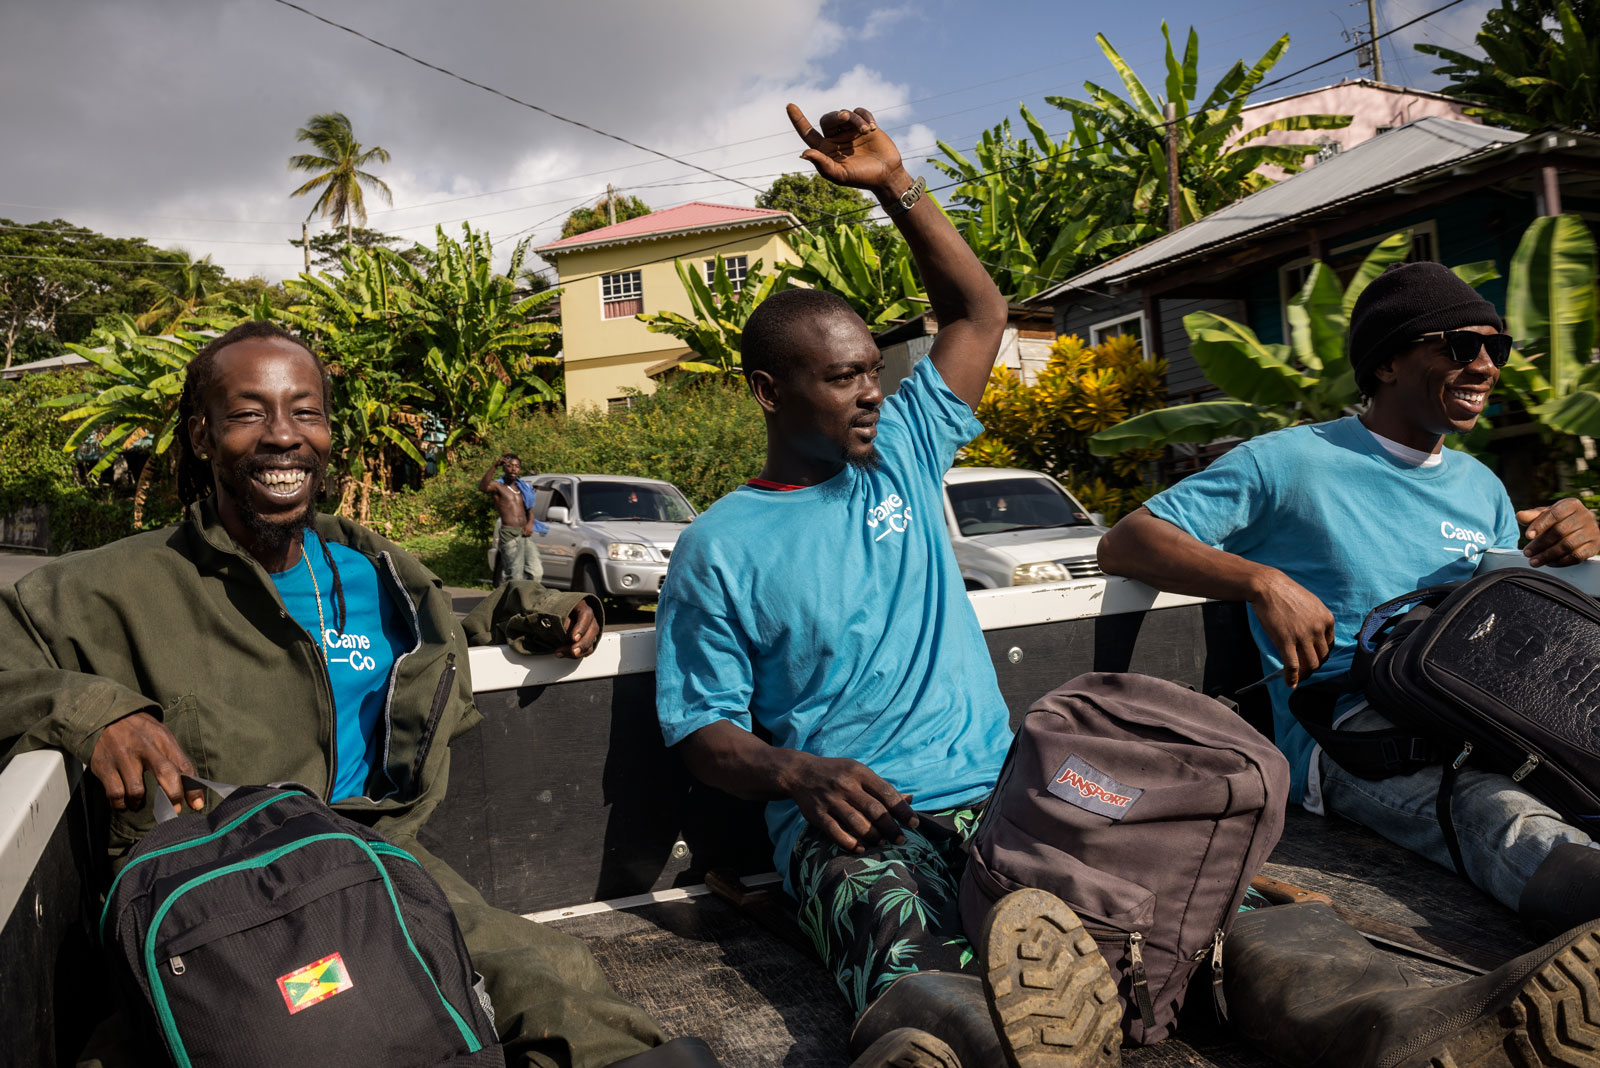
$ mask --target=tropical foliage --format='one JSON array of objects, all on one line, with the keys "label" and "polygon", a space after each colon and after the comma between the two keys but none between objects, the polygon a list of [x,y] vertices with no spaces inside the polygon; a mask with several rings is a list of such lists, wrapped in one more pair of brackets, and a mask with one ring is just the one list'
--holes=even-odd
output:
[{"label": "tropical foliage", "polygon": [[[1165,97],[1152,95],[1103,34],[1095,38],[1122,82],[1127,98],[1090,81],[1084,84],[1089,100],[1054,96],[1045,99],[1073,116],[1073,142],[1085,173],[1082,180],[1098,184],[1106,194],[1101,203],[1110,224],[1133,225],[1130,240],[1142,241],[1167,230],[1166,101],[1176,105],[1180,224],[1185,225],[1271,183],[1258,169],[1269,164],[1292,174],[1317,147],[1313,144],[1264,145],[1255,142],[1270,132],[1334,129],[1348,125],[1350,116],[1318,114],[1287,117],[1262,124],[1241,133],[1246,99],[1280,60],[1290,41],[1285,33],[1250,67],[1237,60],[1203,98],[1198,97],[1199,36],[1191,27],[1181,60],[1175,53],[1165,21]],[[1119,220],[1110,213],[1117,203],[1125,204],[1125,217]]]},{"label": "tropical foliage", "polygon": [[1114,222],[1126,218],[1126,202],[1119,202],[1116,189],[1085,182],[1082,163],[1073,157],[1073,138],[1056,142],[1037,119],[1024,105],[1020,115],[1029,132],[1029,140],[1013,136],[1009,119],[982,134],[970,158],[942,141],[938,144],[945,158],[933,160],[935,166],[959,183],[950,193],[949,217],[1005,295],[1019,301],[1074,273],[1103,250],[1127,246],[1155,233],[1134,224]]},{"label": "tropical foliage", "polygon": [[366,224],[365,188],[373,191],[392,204],[392,194],[385,182],[363,169],[375,162],[390,162],[390,154],[381,147],[366,148],[354,138],[350,120],[340,112],[314,114],[306,125],[296,131],[296,140],[311,144],[314,152],[292,155],[289,160],[289,168],[314,175],[291,193],[291,197],[319,194],[306,218],[319,213],[345,229],[347,244],[352,243],[354,223]]},{"label": "tropical foliage", "polygon": [[789,280],[832,292],[846,300],[872,330],[922,314],[927,299],[912,265],[908,246],[897,238],[885,253],[880,253],[860,227],[838,226],[814,232],[796,231],[788,239],[800,262],[785,267]]},{"label": "tropical foliage", "polygon": [[[1096,433],[1089,446],[1096,455],[1105,456],[1180,443],[1206,443],[1227,437],[1246,438],[1301,422],[1323,421],[1344,414],[1361,400],[1345,349],[1349,314],[1362,290],[1390,265],[1404,261],[1410,253],[1410,231],[1389,236],[1369,253],[1347,285],[1342,285],[1331,267],[1318,262],[1287,307],[1291,344],[1264,344],[1249,327],[1210,312],[1194,312],[1184,318],[1193,356],[1210,382],[1226,393],[1227,397],[1147,412]],[[1453,268],[1459,276],[1475,286],[1496,276],[1491,263],[1477,263]]]},{"label": "tropical foliage", "polygon": [[209,254],[196,260],[186,250],[176,249],[156,255],[163,265],[150,268],[151,276],[141,279],[136,288],[150,300],[149,308],[133,320],[140,331],[161,334],[182,320],[195,314],[207,303],[213,303],[223,295],[227,280],[223,269],[213,263]]},{"label": "tropical foliage", "polygon": [[1506,325],[1521,347],[1503,371],[1499,387],[1517,399],[1551,437],[1566,436],[1565,446],[1570,450],[1577,436],[1600,437],[1600,364],[1593,361],[1597,337],[1596,246],[1585,220],[1575,215],[1538,218],[1524,234],[1513,257],[1508,282]]},{"label": "tropical foliage", "polygon": [[210,335],[201,331],[208,324],[188,322],[175,326],[170,335],[157,337],[142,334],[130,316],[122,315],[104,321],[87,343],[68,346],[92,366],[84,378],[84,392],[54,399],[50,406],[69,408],[60,419],[78,424],[63,446],[69,451],[90,450],[97,458],[87,476],[93,480],[137,445],[148,450],[133,493],[133,524],[142,523],[146,498],[153,478],[178,433],[177,412],[187,366]]},{"label": "tropical foliage", "polygon": [[686,345],[700,359],[678,363],[679,369],[696,373],[729,373],[737,371],[742,365],[740,343],[744,326],[754,309],[775,290],[783,287],[783,273],[765,275],[761,259],[750,264],[741,286],[735,287],[728,274],[723,257],[718,253],[711,282],[707,283],[701,272],[681,259],[675,261],[675,269],[692,305],[693,319],[676,312],[643,313],[636,316],[650,331],[675,337]]},{"label": "tropical foliage", "polygon": [[1091,347],[1076,336],[1061,337],[1054,343],[1050,360],[1032,385],[1025,385],[1015,372],[1003,366],[995,369],[976,413],[986,430],[963,451],[960,463],[970,466],[1019,467],[1045,471],[1063,481],[1089,509],[1105,513],[1113,521],[1142,502],[1153,490],[1142,485],[1142,465],[1159,457],[1159,449],[1132,450],[1110,457],[1091,452],[1089,445],[1094,434],[1165,403],[1165,361],[1145,359],[1136,338],[1122,334]]},{"label": "tropical foliage", "polygon": [[1473,104],[1466,110],[1494,125],[1532,131],[1553,123],[1590,131],[1600,130],[1600,0],[1501,0],[1500,6],[1489,11],[1475,40],[1485,56],[1472,56],[1435,44],[1417,44],[1417,50],[1446,62],[1432,73],[1450,78],[1449,94]]}]

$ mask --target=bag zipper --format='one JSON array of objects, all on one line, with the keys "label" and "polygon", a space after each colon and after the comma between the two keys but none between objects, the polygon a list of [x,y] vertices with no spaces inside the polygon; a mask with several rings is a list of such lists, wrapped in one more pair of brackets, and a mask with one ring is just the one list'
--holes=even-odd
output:
[{"label": "bag zipper", "polygon": [[456,656],[454,652],[447,653],[445,668],[436,687],[429,714],[419,746],[413,769],[413,784],[419,791],[424,765],[450,694],[456,671]]},{"label": "bag zipper", "polygon": [[1225,937],[1224,931],[1220,927],[1215,931],[1211,952],[1210,964],[1212,972],[1212,994],[1214,1010],[1219,1021],[1225,1022],[1229,1019],[1223,983],[1224,978],[1223,967],[1223,945]]},{"label": "bag zipper", "polygon": [[1143,956],[1144,933],[1138,931],[1128,932],[1115,928],[1084,925],[1096,942],[1110,944],[1120,943],[1125,947],[1129,962],[1127,972],[1130,982],[1130,991],[1144,1028],[1149,1032],[1157,1026]]}]

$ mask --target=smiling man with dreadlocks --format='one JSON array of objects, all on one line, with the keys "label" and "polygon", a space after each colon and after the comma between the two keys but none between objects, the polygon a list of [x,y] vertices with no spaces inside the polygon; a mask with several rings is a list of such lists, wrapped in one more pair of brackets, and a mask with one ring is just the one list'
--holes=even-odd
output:
[{"label": "smiling man with dreadlocks", "polygon": [[[250,321],[211,341],[191,363],[180,408],[180,491],[189,505],[183,523],[52,562],[0,592],[0,739],[12,739],[11,752],[55,746],[85,762],[111,802],[111,850],[118,855],[153,826],[155,805],[204,807],[204,793],[183,788],[181,773],[231,783],[299,782],[416,856],[444,888],[477,970],[485,976],[508,1059],[518,1065],[603,1066],[638,1055],[653,1065],[664,1036],[647,1015],[615,996],[582,943],[487,905],[475,889],[417,843],[417,833],[446,794],[449,743],[480,720],[473,703],[466,647],[508,635],[518,650],[581,658],[594,650],[600,634],[597,600],[522,583],[508,583],[461,624],[438,580],[411,555],[353,521],[321,514],[315,505],[331,449],[328,376],[319,358],[291,335],[270,324]],[[661,1049],[662,1063],[687,1064],[682,1040]]]}]

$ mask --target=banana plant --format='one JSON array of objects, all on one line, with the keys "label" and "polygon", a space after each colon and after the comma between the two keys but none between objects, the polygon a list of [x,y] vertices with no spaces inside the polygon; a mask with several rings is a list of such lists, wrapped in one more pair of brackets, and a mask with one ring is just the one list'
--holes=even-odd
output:
[{"label": "banana plant", "polygon": [[1116,188],[1136,219],[1165,230],[1168,197],[1165,102],[1175,104],[1180,222],[1183,226],[1272,182],[1259,171],[1264,166],[1275,166],[1293,174],[1318,147],[1313,144],[1264,145],[1256,142],[1270,132],[1337,129],[1350,124],[1350,115],[1312,114],[1280,118],[1243,132],[1243,110],[1251,92],[1275,66],[1289,45],[1289,35],[1283,35],[1248,69],[1242,60],[1236,61],[1202,100],[1198,99],[1198,35],[1191,26],[1182,58],[1177,57],[1166,22],[1161,29],[1166,43],[1165,100],[1154,97],[1103,34],[1095,38],[1123,85],[1127,99],[1093,82],[1084,82],[1089,100],[1050,95],[1047,102],[1073,115],[1075,140],[1081,146],[1098,145],[1101,150],[1085,159],[1097,171],[1093,181],[1102,189]]},{"label": "banana plant", "polygon": [[[1341,285],[1333,269],[1321,262],[1313,265],[1304,284],[1285,308],[1290,330],[1290,344],[1264,344],[1249,327],[1208,311],[1185,315],[1184,324],[1195,360],[1210,381],[1226,394],[1225,398],[1171,407],[1143,413],[1096,434],[1089,444],[1092,453],[1104,456],[1180,443],[1206,443],[1227,437],[1246,438],[1299,423],[1325,421],[1350,411],[1361,399],[1345,349],[1349,315],[1362,291],[1391,264],[1405,261],[1411,249],[1409,231],[1387,237],[1369,253],[1348,284]],[[1498,276],[1492,262],[1486,261],[1451,268],[1459,277],[1475,286]]]},{"label": "banana plant", "polygon": [[682,361],[676,366],[685,371],[701,374],[725,374],[737,372],[741,366],[740,340],[745,324],[757,306],[771,294],[786,285],[783,271],[770,275],[765,274],[761,259],[750,265],[741,285],[736,289],[727,271],[724,258],[718,253],[709,285],[696,267],[681,259],[675,260],[675,269],[693,308],[693,318],[675,312],[641,313],[636,316],[650,331],[675,337],[701,359]]},{"label": "banana plant", "polygon": [[790,243],[800,262],[786,265],[783,271],[789,281],[833,292],[846,300],[872,330],[921,314],[927,298],[918,281],[905,242],[897,239],[882,257],[859,227],[846,225],[813,231],[796,231],[790,235]]},{"label": "banana plant", "polygon": [[79,421],[64,446],[70,452],[88,446],[98,450],[98,459],[88,474],[93,480],[133,447],[148,446],[151,452],[136,481],[133,502],[133,522],[136,528],[142,523],[145,501],[159,458],[167,453],[178,431],[177,414],[187,366],[211,334],[198,332],[211,324],[192,320],[178,323],[167,336],[142,335],[133,317],[120,313],[106,318],[86,342],[66,346],[91,364],[86,380],[87,391],[45,402],[47,406],[69,408],[59,417],[64,421]]},{"label": "banana plant", "polygon": [[1597,337],[1596,245],[1586,223],[1576,215],[1537,218],[1522,237],[1512,259],[1507,292],[1507,328],[1533,355],[1514,353],[1501,376],[1501,387],[1521,402],[1542,427],[1562,435],[1600,436],[1600,363],[1593,362]]}]

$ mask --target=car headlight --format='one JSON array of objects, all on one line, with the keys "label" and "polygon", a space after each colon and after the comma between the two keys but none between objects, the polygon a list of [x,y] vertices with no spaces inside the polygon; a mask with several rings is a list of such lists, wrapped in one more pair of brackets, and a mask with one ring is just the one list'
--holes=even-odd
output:
[{"label": "car headlight", "polygon": [[608,545],[610,559],[618,561],[647,562],[652,559],[648,547],[638,543],[631,543],[613,542]]},{"label": "car headlight", "polygon": [[1066,569],[1060,564],[1054,561],[1046,561],[1022,565],[1015,568],[1013,574],[1012,585],[1018,585],[1065,581],[1070,577]]}]

